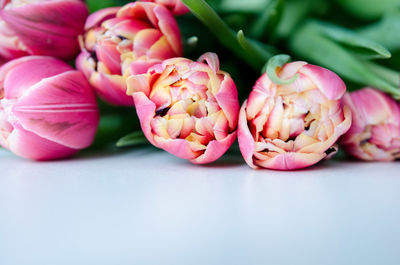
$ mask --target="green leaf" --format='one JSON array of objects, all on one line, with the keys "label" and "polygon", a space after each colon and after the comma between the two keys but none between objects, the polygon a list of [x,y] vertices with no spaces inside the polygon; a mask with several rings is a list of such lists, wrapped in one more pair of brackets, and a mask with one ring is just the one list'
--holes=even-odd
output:
[{"label": "green leaf", "polygon": [[284,65],[290,61],[290,55],[281,54],[273,57],[267,62],[266,69],[265,71],[272,82],[279,85],[288,85],[294,82],[299,76],[298,74],[295,75],[289,79],[281,79],[277,74],[277,70],[280,70]]},{"label": "green leaf", "polygon": [[117,147],[124,147],[140,145],[147,143],[149,143],[148,142],[142,131],[136,131],[125,136],[118,140],[118,141],[116,144]]},{"label": "green leaf", "polygon": [[272,0],[268,2],[267,6],[263,8],[263,12],[259,16],[255,22],[252,27],[251,34],[253,36],[257,39],[267,39],[268,35],[273,33],[275,31],[278,24],[282,16],[283,8],[283,0]]},{"label": "green leaf", "polygon": [[112,0],[105,0],[101,1],[97,0],[87,0],[86,3],[88,7],[90,12],[92,13],[98,10],[109,7],[114,6],[118,6],[118,2],[117,4],[116,1]]},{"label": "green leaf", "polygon": [[358,32],[363,37],[370,39],[382,45],[391,51],[395,51],[400,50],[400,7],[385,14],[383,19],[377,22],[359,29]]},{"label": "green leaf", "polygon": [[400,97],[400,92],[399,88],[371,69],[371,65],[372,63],[362,59],[333,40],[320,31],[320,28],[315,25],[315,23],[308,23],[298,30],[296,32],[289,41],[289,47],[294,53],[315,63],[336,72],[342,77],[354,82],[364,85],[374,87],[387,93],[391,93],[395,97]]},{"label": "green leaf", "polygon": [[267,51],[262,51],[259,46],[255,46],[254,42],[247,41],[246,44],[249,49],[245,51],[242,46],[239,42],[234,31],[226,25],[226,24],[210,6],[203,0],[181,0],[201,22],[202,21],[216,37],[222,45],[229,49],[243,60],[255,69],[260,69],[265,62]]},{"label": "green leaf", "polygon": [[275,0],[245,0],[247,1],[239,0],[222,0],[219,9],[226,12],[248,12],[257,13],[264,9],[269,4]]},{"label": "green leaf", "polygon": [[124,0],[86,0],[86,3],[88,7],[90,12],[92,13],[101,9],[109,7],[118,6],[122,6],[126,4],[131,2],[135,2],[136,1]]},{"label": "green leaf", "polygon": [[375,19],[381,17],[384,13],[394,9],[395,8],[400,7],[400,0],[337,0],[346,10],[350,12],[354,15],[366,19]]},{"label": "green leaf", "polygon": [[294,33],[297,27],[302,24],[303,21],[311,11],[313,8],[313,4],[318,1],[312,0],[293,0],[291,1],[285,0],[282,16],[276,30],[276,34],[281,38],[289,38],[293,31]]},{"label": "green leaf", "polygon": [[391,53],[387,49],[381,45],[347,29],[336,26],[331,24],[316,22],[316,24],[326,36],[344,46],[345,48],[353,53],[363,57],[369,59],[381,58],[386,59],[391,57]]},{"label": "green leaf", "polygon": [[363,64],[368,68],[368,69],[378,75],[382,78],[386,80],[392,85],[398,87],[400,87],[400,76],[399,72],[375,63],[369,62],[368,61]]}]

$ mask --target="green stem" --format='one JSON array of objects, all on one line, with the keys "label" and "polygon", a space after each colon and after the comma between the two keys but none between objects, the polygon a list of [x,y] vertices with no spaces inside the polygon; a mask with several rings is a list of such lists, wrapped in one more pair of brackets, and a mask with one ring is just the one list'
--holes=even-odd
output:
[{"label": "green stem", "polygon": [[203,0],[182,0],[183,3],[190,9],[193,14],[207,26],[210,30],[217,38],[222,45],[229,49],[235,54],[237,55],[255,69],[259,70],[262,66],[271,56],[270,52],[264,51],[253,43],[255,42],[248,41],[245,45],[245,47],[250,48],[245,50],[242,45],[238,41],[236,33],[226,25],[226,24],[210,6]]}]

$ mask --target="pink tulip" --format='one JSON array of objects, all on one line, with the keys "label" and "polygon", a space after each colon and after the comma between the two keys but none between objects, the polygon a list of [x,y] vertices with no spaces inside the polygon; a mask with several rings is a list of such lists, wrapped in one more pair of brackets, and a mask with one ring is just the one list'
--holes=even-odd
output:
[{"label": "pink tulip", "polygon": [[219,61],[217,55],[212,53],[207,53],[196,62],[183,58],[172,58],[150,68],[147,74],[130,76],[127,81],[128,87],[128,94],[132,94],[143,131],[146,137],[153,145],[181,158],[190,160],[192,163],[201,164],[213,162],[223,155],[235,140],[239,105],[236,87],[230,75],[219,70]]},{"label": "pink tulip", "polygon": [[80,0],[0,0],[0,58],[8,60],[27,55],[45,55],[57,57],[63,59],[72,59],[79,53],[79,47],[77,37],[83,33],[85,21],[88,15],[88,11],[84,2]]},{"label": "pink tulip", "polygon": [[148,2],[154,2],[163,5],[169,9],[174,15],[181,15],[185,14],[189,12],[189,9],[180,1],[182,0],[142,0]]},{"label": "pink tulip", "polygon": [[133,98],[126,95],[126,78],[130,75],[142,74],[147,72],[148,68],[168,58],[182,55],[182,45],[179,29],[174,17],[165,7],[157,4],[145,2],[136,2],[125,5],[121,8],[109,8],[101,10],[91,15],[86,22],[86,32],[82,41],[82,51],[77,60],[77,66],[87,77],[92,85],[97,91],[100,97],[111,104],[118,105],[133,106]]},{"label": "pink tulip", "polygon": [[99,115],[95,96],[92,89],[83,74],[61,61],[52,57],[30,56],[11,61],[0,68],[0,145],[18,155],[27,158],[35,160],[49,160],[63,158],[75,154],[78,150],[88,147],[92,142],[98,125]]},{"label": "pink tulip", "polygon": [[353,118],[353,122],[350,129],[341,139],[341,143],[347,152],[358,159],[372,161],[391,161],[400,158],[400,107],[396,101],[378,90],[370,88],[365,88],[351,93],[347,93],[343,99],[343,103],[349,106],[352,112]]},{"label": "pink tulip", "polygon": [[281,79],[289,79],[298,74],[297,79],[290,84],[280,85],[273,83],[266,74],[262,75],[255,85],[248,99],[243,105],[240,111],[238,130],[238,139],[241,152],[248,165],[253,168],[264,168],[282,170],[288,170],[305,168],[333,155],[337,150],[335,143],[339,137],[347,131],[351,124],[351,113],[347,106],[343,109],[339,103],[346,89],[345,84],[336,74],[324,68],[301,62],[293,62],[283,66],[277,73]]}]

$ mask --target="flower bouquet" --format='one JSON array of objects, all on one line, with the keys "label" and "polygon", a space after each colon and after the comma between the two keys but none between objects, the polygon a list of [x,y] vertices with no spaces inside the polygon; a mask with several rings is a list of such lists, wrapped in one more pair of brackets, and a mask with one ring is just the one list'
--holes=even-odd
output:
[{"label": "flower bouquet", "polygon": [[67,158],[86,148],[100,148],[111,144],[120,148],[140,148],[144,144],[150,144],[171,154],[195,164],[204,164],[216,161],[236,143],[245,163],[255,169],[293,170],[309,167],[336,154],[339,150],[356,159],[371,161],[393,161],[400,158],[400,61],[400,1],[386,0],[375,6],[371,0],[247,0],[151,0],[135,1],[113,0],[0,0],[0,145],[18,156],[39,161]]}]

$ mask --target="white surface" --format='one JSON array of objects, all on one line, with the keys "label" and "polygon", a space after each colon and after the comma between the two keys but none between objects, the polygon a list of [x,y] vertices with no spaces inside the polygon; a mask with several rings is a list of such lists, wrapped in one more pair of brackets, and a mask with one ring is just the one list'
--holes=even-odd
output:
[{"label": "white surface", "polygon": [[308,170],[292,172],[282,172],[262,170],[250,170],[239,157],[225,156],[221,161],[209,166],[195,166],[161,151],[149,147],[139,150],[82,155],[72,160],[42,163],[26,161],[0,150],[1,175],[0,180],[0,265],[23,265],[27,264],[54,265],[106,264],[171,265],[269,264],[318,265],[360,264],[399,265],[400,259],[400,163],[368,163],[329,161]]}]

